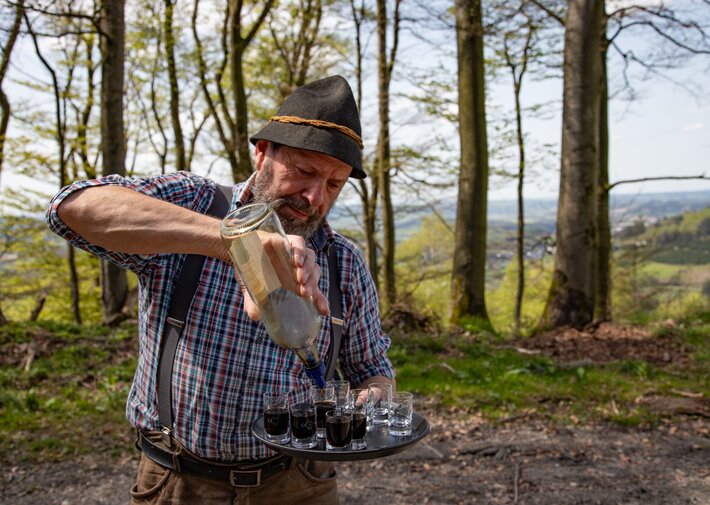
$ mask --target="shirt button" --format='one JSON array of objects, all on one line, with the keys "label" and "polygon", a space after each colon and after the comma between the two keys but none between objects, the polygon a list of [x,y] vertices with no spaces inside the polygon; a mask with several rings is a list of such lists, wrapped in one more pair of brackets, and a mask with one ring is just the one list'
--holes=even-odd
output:
[{"label": "shirt button", "polygon": [[250,386],[254,386],[254,381],[252,380],[248,382],[249,387]]},{"label": "shirt button", "polygon": [[258,337],[256,340],[257,343],[261,344],[263,341],[263,337]]},{"label": "shirt button", "polygon": [[242,425],[240,429],[242,432],[246,432],[247,428],[247,426],[246,425]]}]

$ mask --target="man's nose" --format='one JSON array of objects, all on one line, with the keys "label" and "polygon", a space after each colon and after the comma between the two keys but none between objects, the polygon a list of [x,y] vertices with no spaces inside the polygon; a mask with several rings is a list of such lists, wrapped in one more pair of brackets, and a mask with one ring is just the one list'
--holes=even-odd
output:
[{"label": "man's nose", "polygon": [[320,207],[323,202],[325,189],[322,183],[314,181],[307,186],[304,190],[302,194],[308,201],[311,207],[316,208]]}]

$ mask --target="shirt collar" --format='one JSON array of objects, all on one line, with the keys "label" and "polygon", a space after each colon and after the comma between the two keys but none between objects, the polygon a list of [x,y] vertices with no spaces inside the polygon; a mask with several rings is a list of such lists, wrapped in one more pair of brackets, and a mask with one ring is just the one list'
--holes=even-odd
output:
[{"label": "shirt collar", "polygon": [[[325,218],[321,224],[309,240],[314,250],[319,252],[331,244],[335,239],[334,233]],[[235,189],[232,204],[233,208],[239,207],[248,203],[252,200],[253,194],[252,190],[256,175],[255,171],[246,181],[237,185]]]}]

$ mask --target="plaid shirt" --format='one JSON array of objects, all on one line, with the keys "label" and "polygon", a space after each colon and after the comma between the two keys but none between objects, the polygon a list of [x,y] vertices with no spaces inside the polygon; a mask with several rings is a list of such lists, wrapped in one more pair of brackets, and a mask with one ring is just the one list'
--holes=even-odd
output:
[{"label": "plaid shirt", "polygon": [[[253,322],[243,309],[243,299],[231,264],[207,256],[176,353],[172,379],[174,435],[187,449],[204,458],[225,462],[268,457],[274,454],[251,435],[250,425],[263,411],[262,393],[273,387],[291,391],[298,398],[304,396],[310,383],[296,354],[275,344],[268,335],[262,322]],[[46,213],[50,229],[76,246],[135,273],[139,282],[139,351],[137,365],[126,408],[127,419],[138,429],[159,430],[157,388],[158,356],[174,282],[187,255],[181,254],[138,255],[110,251],[89,243],[66,226],[57,215],[57,207],[71,193],[90,186],[117,185],[202,213],[209,208],[216,188],[212,181],[190,173],[181,173],[140,178],[125,178],[114,175],[95,180],[77,182],[62,189],[52,200]],[[381,330],[376,289],[362,256],[350,241],[337,234],[325,222],[309,241],[322,272],[319,287],[328,296],[327,246],[336,247],[340,271],[344,325],[340,359],[343,372],[351,383],[358,384],[370,377],[378,375],[393,377],[394,371],[386,355],[391,340]],[[234,187],[233,208],[244,204],[251,199],[250,180]],[[316,341],[322,357],[330,344],[330,317],[325,317]]]}]

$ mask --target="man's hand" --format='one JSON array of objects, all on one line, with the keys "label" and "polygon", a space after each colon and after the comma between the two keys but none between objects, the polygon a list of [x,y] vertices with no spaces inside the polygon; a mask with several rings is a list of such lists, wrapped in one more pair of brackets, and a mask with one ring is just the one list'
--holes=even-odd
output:
[{"label": "man's hand", "polygon": [[[311,298],[318,312],[326,317],[329,313],[329,307],[327,299],[317,286],[322,272],[315,260],[315,251],[306,247],[304,238],[296,235],[287,235],[291,250],[292,265],[294,272],[295,289],[299,295],[305,298]],[[240,282],[244,298],[244,308],[250,318],[256,321],[260,319],[260,314],[258,306],[252,299],[245,287],[238,277],[235,269],[235,275]]]}]

